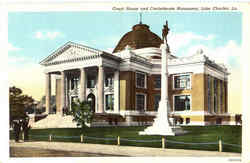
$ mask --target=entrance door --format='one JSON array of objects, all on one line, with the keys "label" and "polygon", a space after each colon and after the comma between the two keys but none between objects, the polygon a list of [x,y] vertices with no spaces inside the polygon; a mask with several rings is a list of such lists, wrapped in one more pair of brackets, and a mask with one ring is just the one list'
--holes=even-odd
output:
[{"label": "entrance door", "polygon": [[90,93],[87,97],[87,101],[90,101],[90,104],[93,111],[95,112],[95,95],[91,93],[91,95]]}]

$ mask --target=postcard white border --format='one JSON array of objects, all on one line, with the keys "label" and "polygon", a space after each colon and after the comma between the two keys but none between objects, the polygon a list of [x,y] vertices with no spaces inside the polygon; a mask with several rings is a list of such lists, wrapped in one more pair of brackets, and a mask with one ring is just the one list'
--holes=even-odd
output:
[{"label": "postcard white border", "polygon": [[192,158],[192,159],[183,157],[173,158],[174,157],[160,158],[96,158],[27,158],[19,158],[17,159],[9,158],[8,119],[8,97],[8,70],[5,68],[8,67],[7,56],[7,46],[7,35],[8,31],[7,22],[7,12],[18,11],[84,11],[111,11],[113,6],[136,6],[140,7],[151,6],[184,6],[186,7],[191,6],[195,7],[204,6],[222,6],[229,7],[236,6],[243,14],[243,44],[245,51],[244,57],[242,57],[243,78],[242,82],[243,86],[243,100],[242,98],[243,106],[243,125],[242,160],[245,163],[250,162],[250,143],[249,139],[250,135],[250,108],[248,103],[249,99],[250,85],[250,77],[249,73],[250,67],[250,29],[250,3],[245,2],[231,3],[184,3],[162,2],[122,2],[85,2],[59,3],[39,2],[41,3],[29,2],[24,3],[20,2],[14,3],[10,1],[0,4],[0,20],[1,24],[0,28],[1,54],[6,54],[1,56],[0,66],[1,78],[0,90],[1,90],[1,105],[2,116],[0,119],[1,130],[2,130],[0,138],[1,150],[0,163],[3,162],[42,162],[47,161],[52,162],[56,161],[71,162],[91,162],[95,161],[102,162],[117,162],[140,161],[144,159],[151,162],[167,162],[165,161],[174,162],[202,162],[229,162],[229,158],[210,158],[212,157]]}]

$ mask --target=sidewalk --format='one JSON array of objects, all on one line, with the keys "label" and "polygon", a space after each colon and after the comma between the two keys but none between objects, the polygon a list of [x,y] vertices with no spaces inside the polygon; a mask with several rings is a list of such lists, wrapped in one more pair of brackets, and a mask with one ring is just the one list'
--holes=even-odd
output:
[{"label": "sidewalk", "polygon": [[239,153],[220,152],[212,151],[189,150],[175,149],[150,148],[146,147],[142,147],[120,146],[112,145],[90,144],[79,143],[57,142],[27,142],[17,143],[13,141],[10,141],[10,146],[13,147],[27,147],[34,148],[47,149],[65,151],[81,152],[92,153],[116,155],[130,156],[135,157],[149,157],[160,156],[158,157],[171,156],[176,157],[178,156],[189,157],[187,156],[194,157],[241,157],[241,154]]}]

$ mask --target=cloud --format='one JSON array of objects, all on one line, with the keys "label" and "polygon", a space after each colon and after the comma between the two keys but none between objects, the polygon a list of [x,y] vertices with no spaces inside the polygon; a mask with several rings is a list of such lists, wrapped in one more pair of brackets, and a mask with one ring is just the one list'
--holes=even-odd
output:
[{"label": "cloud", "polygon": [[17,47],[16,47],[10,43],[8,43],[8,51],[18,51],[22,49]]},{"label": "cloud", "polygon": [[169,35],[168,42],[170,46],[170,49],[173,54],[175,54],[182,48],[189,45],[194,41],[210,41],[215,39],[216,38],[215,35],[211,34],[210,34],[206,36],[200,35],[190,32],[187,32],[183,33],[179,33],[175,34],[171,33]]},{"label": "cloud", "polygon": [[25,62],[26,58],[22,57],[10,56],[8,58],[8,63],[11,64],[21,63],[22,61],[22,63]]},{"label": "cloud", "polygon": [[223,63],[230,68],[237,67],[240,65],[240,61],[241,55],[244,55],[242,46],[237,44],[234,40],[230,40],[223,46],[213,47],[209,47],[203,44],[198,44],[191,47],[187,50],[186,56],[189,56],[195,54],[197,50],[202,49],[205,55],[209,57],[210,59],[214,60],[218,63]]},{"label": "cloud", "polygon": [[37,39],[42,40],[47,40],[50,39],[48,40],[53,40],[59,37],[61,37],[64,35],[60,32],[55,31],[53,32],[47,32],[37,31],[36,33],[35,31],[35,36],[33,36]]},{"label": "cloud", "polygon": [[195,54],[198,49],[202,49],[205,55],[209,57],[212,61],[213,60],[218,63],[222,63],[226,65],[230,74],[228,77],[228,108],[230,113],[241,113],[242,111],[241,106],[242,108],[242,74],[243,76],[240,58],[241,59],[245,53],[242,46],[237,44],[234,40],[230,40],[223,46],[214,47],[212,48],[205,45],[200,44],[193,46],[187,50],[186,56],[189,56]]}]

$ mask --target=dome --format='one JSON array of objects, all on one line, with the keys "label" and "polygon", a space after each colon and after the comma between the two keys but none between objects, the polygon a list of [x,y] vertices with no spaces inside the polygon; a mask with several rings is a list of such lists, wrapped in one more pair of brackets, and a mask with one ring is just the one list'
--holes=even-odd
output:
[{"label": "dome", "polygon": [[157,35],[149,30],[149,26],[145,24],[137,24],[132,27],[132,31],[131,31],[127,33],[121,38],[119,42],[115,48],[113,52],[114,53],[124,50],[127,45],[128,45],[133,49],[139,49],[149,47],[155,47],[159,48],[162,42],[161,38]]}]

